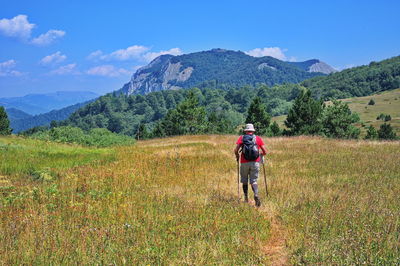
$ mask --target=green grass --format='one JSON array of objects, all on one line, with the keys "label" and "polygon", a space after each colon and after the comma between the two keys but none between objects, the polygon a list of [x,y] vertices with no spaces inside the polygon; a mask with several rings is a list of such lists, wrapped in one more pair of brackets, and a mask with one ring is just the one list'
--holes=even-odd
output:
[{"label": "green grass", "polygon": [[[400,134],[400,88],[395,90],[387,91],[379,93],[374,95],[362,97],[358,97],[345,99],[343,101],[348,103],[350,108],[353,112],[357,112],[360,116],[362,123],[363,121],[366,126],[373,125],[377,130],[384,121],[375,119],[382,113],[391,115],[392,120],[387,122],[391,124],[399,136]],[[375,105],[367,105],[372,98],[375,102]]]},{"label": "green grass", "polygon": [[98,149],[82,147],[77,145],[64,145],[51,142],[12,136],[10,137],[0,137],[0,175],[14,176],[18,177],[22,176],[33,175],[37,172],[53,169],[52,170],[70,168],[76,166],[83,165],[90,162],[100,162],[106,160],[111,160],[115,157],[112,154],[110,149]]}]

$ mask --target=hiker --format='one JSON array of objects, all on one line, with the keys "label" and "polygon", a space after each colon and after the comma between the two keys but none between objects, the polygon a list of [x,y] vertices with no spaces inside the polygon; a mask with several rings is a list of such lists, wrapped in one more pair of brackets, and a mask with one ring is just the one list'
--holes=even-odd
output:
[{"label": "hiker", "polygon": [[239,163],[239,153],[241,150],[240,163],[240,171],[241,181],[244,193],[245,201],[248,202],[248,182],[250,181],[251,186],[254,193],[254,199],[257,207],[261,207],[261,202],[258,193],[258,189],[257,180],[259,173],[261,157],[259,151],[260,148],[262,151],[262,156],[266,155],[266,150],[262,138],[254,134],[255,130],[253,124],[246,124],[244,131],[244,135],[240,136],[236,143],[236,147],[234,150],[236,157],[236,159]]}]

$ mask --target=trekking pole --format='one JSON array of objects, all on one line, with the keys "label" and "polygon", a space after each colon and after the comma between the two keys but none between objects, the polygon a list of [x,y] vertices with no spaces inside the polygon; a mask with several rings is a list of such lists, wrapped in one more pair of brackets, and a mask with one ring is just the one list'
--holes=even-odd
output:
[{"label": "trekking pole", "polygon": [[237,160],[237,179],[238,195],[238,202],[240,202],[240,189],[239,174],[239,160]]},{"label": "trekking pole", "polygon": [[265,187],[266,191],[266,195],[269,196],[268,188],[267,184],[266,175],[265,167],[264,162],[265,164],[264,157],[263,155],[262,162],[264,174]]}]

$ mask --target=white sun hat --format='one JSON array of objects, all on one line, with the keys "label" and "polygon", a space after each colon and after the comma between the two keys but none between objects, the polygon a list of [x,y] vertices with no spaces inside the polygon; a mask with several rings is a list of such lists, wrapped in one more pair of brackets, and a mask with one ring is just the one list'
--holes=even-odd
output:
[{"label": "white sun hat", "polygon": [[253,124],[246,124],[245,129],[242,131],[246,131],[244,132],[248,131],[255,132],[255,130]]}]

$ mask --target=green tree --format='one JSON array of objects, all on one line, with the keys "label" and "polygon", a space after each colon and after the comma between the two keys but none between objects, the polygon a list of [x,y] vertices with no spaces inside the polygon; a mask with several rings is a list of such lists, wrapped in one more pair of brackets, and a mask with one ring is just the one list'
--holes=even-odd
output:
[{"label": "green tree", "polygon": [[289,129],[284,132],[288,135],[316,135],[321,134],[322,130],[322,114],[324,105],[322,101],[317,101],[312,98],[310,90],[302,90],[299,95],[295,100],[293,105],[289,112],[285,121],[285,125]]},{"label": "green tree", "polygon": [[371,98],[368,104],[369,105],[375,105],[375,101],[372,99]]},{"label": "green tree", "polygon": [[281,129],[280,129],[278,124],[275,120],[270,126],[270,129],[269,130],[271,134],[271,136],[280,136],[282,133]]},{"label": "green tree", "polygon": [[206,113],[204,107],[199,106],[198,99],[196,95],[193,91],[189,91],[185,100],[178,105],[177,108],[169,111],[159,124],[157,124],[153,133],[154,136],[168,136],[177,135],[194,134],[198,134],[205,133],[207,126],[207,120]]},{"label": "green tree", "polygon": [[376,129],[371,125],[370,125],[367,130],[367,136],[366,134],[365,139],[371,139],[369,140],[377,139],[378,137],[378,133]]},{"label": "green tree", "polygon": [[138,128],[137,132],[135,136],[136,139],[139,140],[148,139],[150,135],[147,129],[147,126],[144,124],[140,124]]},{"label": "green tree", "polygon": [[10,122],[8,118],[7,114],[3,106],[0,106],[0,135],[10,135],[12,131],[10,127]]},{"label": "green tree", "polygon": [[254,126],[258,135],[265,135],[269,126],[271,118],[269,114],[268,114],[266,110],[266,106],[261,102],[261,98],[257,96],[253,100],[249,107],[248,111],[247,112],[247,117],[245,121],[247,123],[252,123]]},{"label": "green tree", "polygon": [[378,135],[379,139],[392,140],[397,139],[397,135],[396,134],[393,130],[392,126],[389,124],[385,123],[381,125],[379,130],[378,131]]},{"label": "green tree", "polygon": [[324,108],[322,121],[323,127],[323,131],[326,136],[334,138],[359,138],[360,130],[353,125],[360,120],[359,116],[355,113],[352,113],[347,103],[342,102],[340,101],[334,100],[332,105],[328,106]]}]

